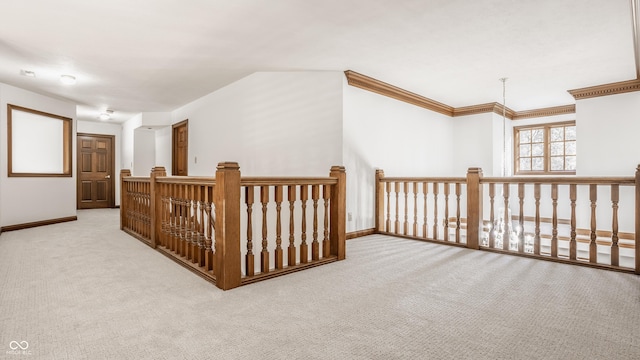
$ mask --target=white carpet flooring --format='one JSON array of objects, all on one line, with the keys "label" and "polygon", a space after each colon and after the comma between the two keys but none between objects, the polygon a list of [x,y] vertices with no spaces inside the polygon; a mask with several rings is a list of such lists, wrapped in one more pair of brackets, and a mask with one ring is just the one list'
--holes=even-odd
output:
[{"label": "white carpet flooring", "polygon": [[347,260],[224,292],[118,229],[118,210],[78,210],[79,221],[5,233],[0,236],[0,358],[15,359],[640,359],[640,276],[560,264],[384,236],[374,235],[347,241]]}]

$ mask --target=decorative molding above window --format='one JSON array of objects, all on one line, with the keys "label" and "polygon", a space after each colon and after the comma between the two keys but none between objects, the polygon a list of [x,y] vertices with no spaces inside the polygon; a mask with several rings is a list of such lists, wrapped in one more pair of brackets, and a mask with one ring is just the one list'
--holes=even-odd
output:
[{"label": "decorative molding above window", "polygon": [[636,79],[634,80],[624,81],[620,82],[605,84],[577,89],[567,91],[577,100],[585,99],[595,97],[605,96],[629,92],[640,91],[640,79]]}]

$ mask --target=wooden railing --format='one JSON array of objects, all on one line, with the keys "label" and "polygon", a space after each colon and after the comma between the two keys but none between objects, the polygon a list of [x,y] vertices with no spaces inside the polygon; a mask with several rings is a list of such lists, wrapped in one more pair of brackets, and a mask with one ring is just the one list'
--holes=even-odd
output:
[{"label": "wooden railing", "polygon": [[383,170],[377,170],[376,175],[376,206],[377,210],[376,223],[377,232],[425,239],[435,241],[453,242],[459,244],[464,242],[461,236],[462,221],[465,211],[461,202],[466,200],[466,178],[428,178],[418,177],[404,178],[384,177]]},{"label": "wooden railing", "polygon": [[121,176],[127,180],[121,184],[121,229],[133,236],[145,242],[149,242],[151,234],[150,179],[142,177],[131,177],[130,170],[122,170]]},{"label": "wooden railing", "polygon": [[[343,259],[345,258],[345,195],[346,175],[343,167],[333,167],[327,178],[241,177],[238,163],[219,163],[215,178],[197,177],[167,177],[164,168],[153,168],[150,178],[132,178],[127,169],[122,172],[121,228],[223,289],[227,289]],[[254,256],[254,227],[259,227],[261,236],[259,256]],[[137,218],[146,218],[145,227],[139,230]],[[254,203],[260,213],[258,222],[254,213]],[[138,199],[146,199],[142,207]],[[141,217],[139,211],[147,211]]]},{"label": "wooden railing", "polygon": [[[381,169],[376,172],[376,232],[452,244],[464,244],[468,248],[494,251],[555,261],[630,272],[640,273],[640,248],[636,242],[640,235],[640,165],[634,177],[483,177],[481,168],[470,168],[466,178],[385,178]],[[439,193],[444,195],[444,204],[437,203]],[[448,216],[454,207],[456,216]],[[454,195],[455,201],[448,197]]]}]

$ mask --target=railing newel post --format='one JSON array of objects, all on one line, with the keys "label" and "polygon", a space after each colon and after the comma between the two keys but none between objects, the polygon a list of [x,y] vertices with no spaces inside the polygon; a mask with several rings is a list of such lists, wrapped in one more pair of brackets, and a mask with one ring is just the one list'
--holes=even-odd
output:
[{"label": "railing newel post", "polygon": [[344,166],[333,166],[330,171],[330,176],[338,179],[337,184],[332,187],[330,202],[330,249],[331,255],[336,255],[338,260],[343,260],[346,256],[345,252],[346,238],[346,172]]},{"label": "railing newel post", "polygon": [[481,168],[469,168],[467,175],[467,237],[466,242],[467,248],[474,249],[479,249],[480,239],[483,232],[482,209],[483,211],[483,194],[480,181],[483,175]]},{"label": "railing newel post", "polygon": [[240,238],[240,204],[241,174],[237,162],[222,162],[217,165],[214,202],[215,206],[215,256],[214,271],[217,287],[226,290],[239,287],[241,283],[241,261]]}]

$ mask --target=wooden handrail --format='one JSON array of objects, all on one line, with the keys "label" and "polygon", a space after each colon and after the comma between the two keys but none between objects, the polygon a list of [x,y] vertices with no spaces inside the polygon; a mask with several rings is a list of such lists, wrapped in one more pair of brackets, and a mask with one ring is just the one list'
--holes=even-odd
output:
[{"label": "wooden handrail", "polygon": [[556,184],[560,185],[583,184],[610,185],[614,184],[625,185],[635,185],[635,178],[631,177],[485,177],[480,180],[481,184],[497,183],[516,184]]},{"label": "wooden handrail", "polygon": [[338,179],[334,177],[242,177],[240,182],[241,186],[284,186],[307,185],[334,185],[338,183]]},{"label": "wooden handrail", "polygon": [[422,182],[455,183],[466,183],[467,179],[463,177],[384,177],[379,180],[381,182]]},{"label": "wooden handrail", "polygon": [[139,182],[146,183],[150,182],[150,178],[148,177],[139,177],[127,176],[123,178],[123,181],[128,182]]}]

